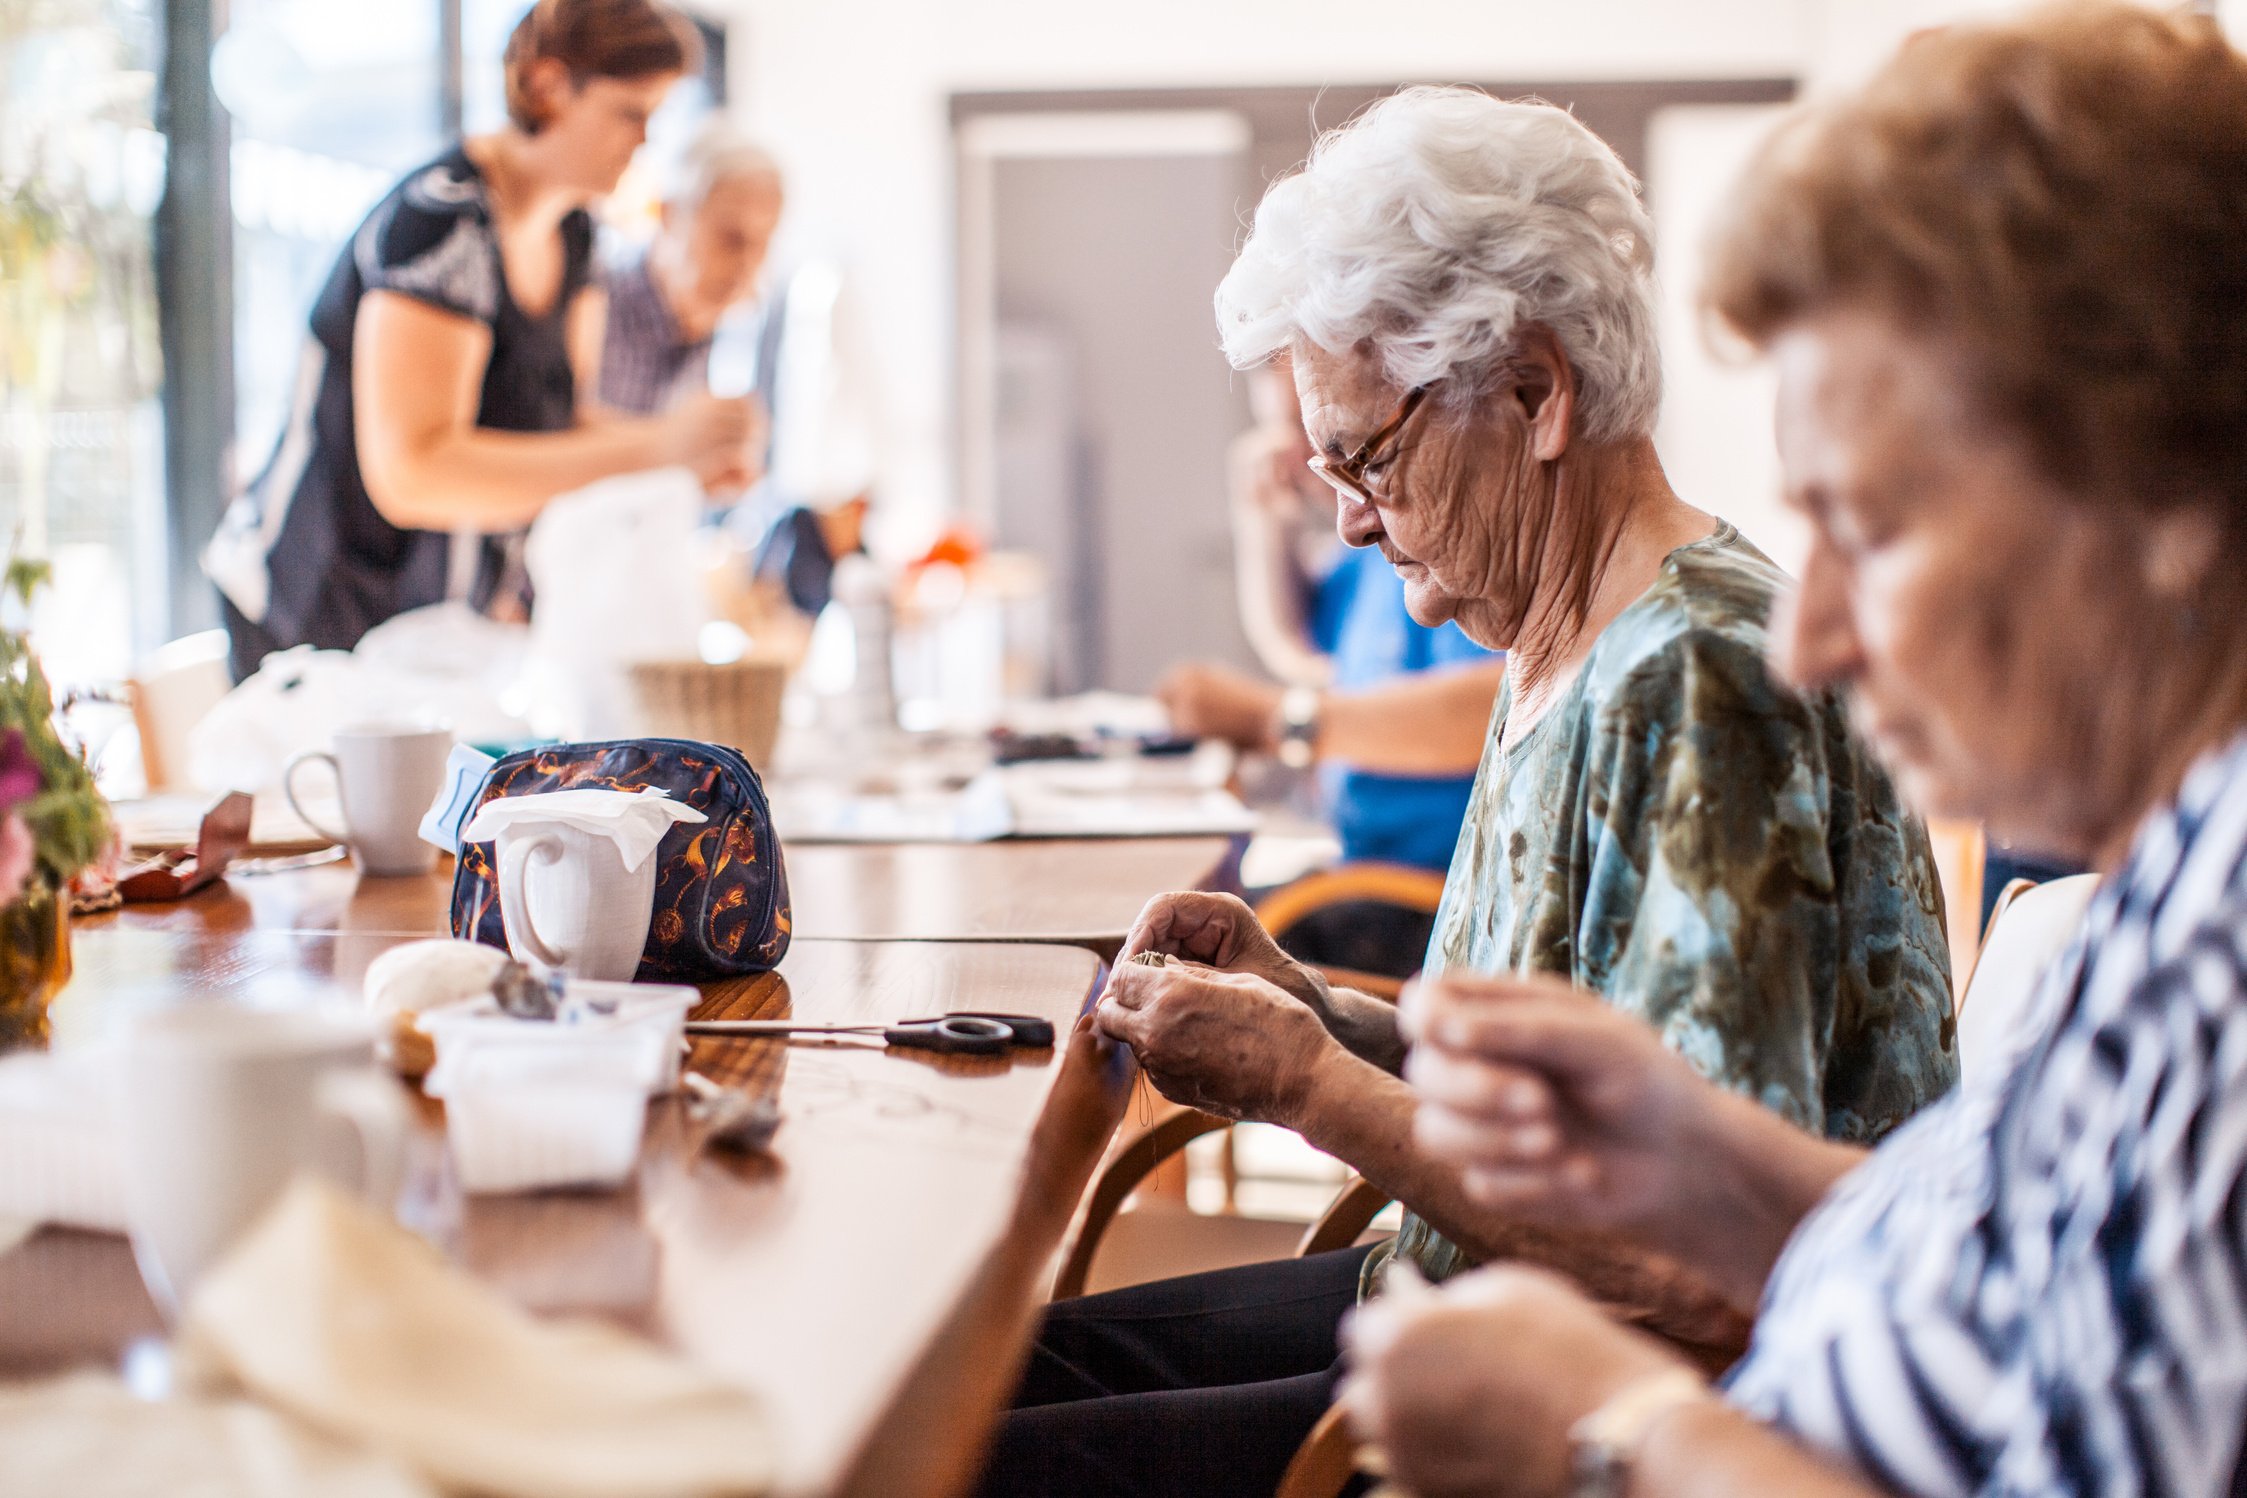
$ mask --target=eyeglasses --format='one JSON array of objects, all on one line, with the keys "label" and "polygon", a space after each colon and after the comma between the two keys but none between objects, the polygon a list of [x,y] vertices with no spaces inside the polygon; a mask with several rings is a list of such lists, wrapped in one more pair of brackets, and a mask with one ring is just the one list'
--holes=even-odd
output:
[{"label": "eyeglasses", "polygon": [[1308,459],[1308,466],[1343,497],[1369,504],[1376,502],[1376,496],[1365,480],[1367,468],[1384,458],[1384,449],[1393,444],[1424,400],[1430,387],[1421,385],[1408,392],[1390,419],[1350,453],[1334,458],[1318,455]]}]

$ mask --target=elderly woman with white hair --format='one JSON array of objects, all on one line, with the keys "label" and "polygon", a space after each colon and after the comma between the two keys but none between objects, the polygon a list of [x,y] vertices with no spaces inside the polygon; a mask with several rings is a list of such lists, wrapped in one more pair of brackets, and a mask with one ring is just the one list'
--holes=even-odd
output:
[{"label": "elderly woman with white hair", "polygon": [[599,387],[600,402],[615,410],[637,414],[659,413],[682,397],[708,390],[708,365],[716,331],[724,316],[755,296],[782,213],[785,192],[779,163],[769,152],[721,119],[707,124],[681,155],[662,198],[660,230],[643,252],[620,258],[606,270],[607,318]]},{"label": "elderly woman with white hair", "polygon": [[[1508,652],[1507,675],[1425,963],[1431,972],[1557,974],[1647,1022],[1702,1075],[1820,1134],[1872,1142],[1953,1083],[1941,899],[1924,836],[1828,695],[1794,696],[1764,668],[1766,616],[1784,575],[1735,532],[1671,491],[1650,438],[1660,396],[1649,225],[1628,172],[1605,145],[1561,109],[1425,87],[1404,91],[1323,140],[1305,170],[1271,188],[1216,302],[1228,356],[1240,367],[1288,354],[1317,471],[1336,489],[1343,539],[1379,549],[1404,579],[1412,615]],[[1562,1271],[1616,1312],[1720,1356],[1736,1348],[1743,1322],[1712,1290],[1666,1262],[1589,1235],[1534,1231],[1468,1196],[1456,1168],[1416,1144],[1394,1009],[1286,958],[1238,900],[1191,892],[1157,897],[1141,916],[1096,1014],[1099,1030],[1130,1045],[1164,1094],[1227,1116],[1285,1125],[1351,1165],[1410,1209],[1400,1237],[1378,1247],[1187,1277],[1052,1307],[986,1478],[986,1493],[1267,1494],[1333,1394],[1338,1319],[1400,1259],[1438,1280],[1479,1262],[1527,1259]]]}]

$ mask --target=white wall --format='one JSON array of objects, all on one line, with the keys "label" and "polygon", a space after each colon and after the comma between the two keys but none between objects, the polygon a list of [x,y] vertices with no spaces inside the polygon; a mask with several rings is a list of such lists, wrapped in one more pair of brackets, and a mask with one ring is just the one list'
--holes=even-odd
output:
[{"label": "white wall", "polygon": [[1354,0],[1149,0],[1129,6],[1094,6],[1038,0],[711,0],[706,8],[732,17],[731,92],[743,122],[773,143],[791,169],[790,249],[840,259],[877,344],[885,442],[884,502],[912,532],[948,504],[952,168],[945,98],[954,91],[1533,77],[1584,79],[1642,76],[1784,76],[1798,72],[1815,36],[1806,0],[1597,0],[1560,6],[1516,0],[1397,0],[1377,8]]},{"label": "white wall", "polygon": [[[952,163],[945,97],[958,90],[1529,78],[1801,76],[1814,88],[1849,82],[1875,67],[1910,30],[2013,3],[2003,0],[1493,0],[1153,0],[1122,6],[1031,0],[700,0],[703,8],[733,20],[732,93],[742,119],[774,144],[791,168],[791,249],[840,260],[875,341],[885,452],[883,500],[905,536],[933,524],[950,500],[949,452]],[[1769,443],[1767,421],[1739,440]],[[2223,0],[2236,20],[2247,0]]]}]

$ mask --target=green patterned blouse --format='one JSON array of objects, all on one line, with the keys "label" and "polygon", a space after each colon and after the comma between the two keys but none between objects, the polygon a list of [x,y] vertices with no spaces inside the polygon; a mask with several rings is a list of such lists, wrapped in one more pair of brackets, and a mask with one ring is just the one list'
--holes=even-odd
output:
[{"label": "green patterned blouse", "polygon": [[[1656,583],[1600,634],[1572,687],[1516,745],[1500,747],[1511,692],[1500,697],[1426,958],[1427,972],[1543,972],[1563,977],[1644,1020],[1711,1079],[1831,1138],[1870,1143],[1952,1085],[1951,990],[1942,898],[1925,831],[1846,724],[1844,707],[1831,693],[1801,699],[1773,681],[1765,668],[1766,618],[1786,576],[1730,526],[1670,554]],[[1408,1213],[1400,1236],[1367,1263],[1367,1286],[1375,1286],[1393,1251],[1438,1280],[1471,1266],[1462,1251]]]}]

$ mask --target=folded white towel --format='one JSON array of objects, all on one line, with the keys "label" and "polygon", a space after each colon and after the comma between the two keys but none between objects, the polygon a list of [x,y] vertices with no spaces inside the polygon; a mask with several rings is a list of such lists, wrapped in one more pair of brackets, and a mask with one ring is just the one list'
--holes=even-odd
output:
[{"label": "folded white towel", "polygon": [[106,1084],[98,1054],[24,1052],[0,1058],[0,1219],[122,1233],[125,1223],[121,1165],[109,1115]]}]

